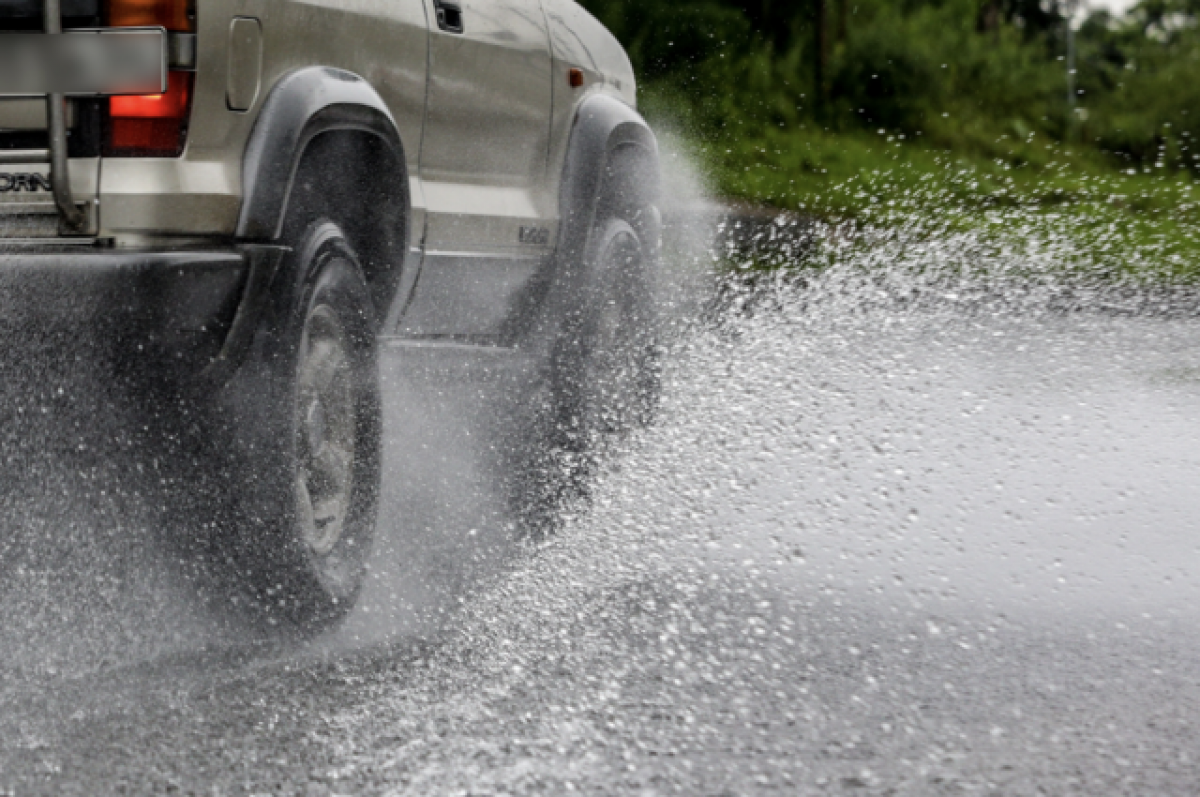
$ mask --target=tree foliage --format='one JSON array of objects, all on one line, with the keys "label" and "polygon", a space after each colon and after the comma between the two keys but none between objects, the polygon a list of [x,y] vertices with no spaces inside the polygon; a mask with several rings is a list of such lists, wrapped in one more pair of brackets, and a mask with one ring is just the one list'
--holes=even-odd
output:
[{"label": "tree foliage", "polygon": [[[1144,0],[1122,19],[1096,12],[1076,31],[1077,66],[1075,103],[1068,96],[1066,7],[1058,0],[582,0],[625,43],[646,86],[651,105],[684,117],[704,135],[737,135],[746,130],[814,125],[830,131],[883,128],[950,148],[986,153],[1012,150],[997,144],[1041,136],[1099,150],[1122,164],[1198,170],[1194,139],[1200,135],[1200,0]],[[829,48],[822,65],[815,25],[819,2],[826,3]],[[823,65],[824,85],[816,84]]]}]

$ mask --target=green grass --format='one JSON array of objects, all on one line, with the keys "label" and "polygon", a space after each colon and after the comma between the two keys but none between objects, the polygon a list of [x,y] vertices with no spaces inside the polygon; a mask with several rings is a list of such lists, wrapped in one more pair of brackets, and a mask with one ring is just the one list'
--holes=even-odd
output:
[{"label": "green grass", "polygon": [[772,130],[731,143],[696,146],[696,151],[708,167],[718,190],[728,198],[811,214],[830,221],[850,220],[874,227],[903,226],[918,236],[973,231],[998,241],[1043,240],[1070,241],[1069,265],[1137,277],[1200,282],[1200,188],[1188,174],[1158,169],[1123,169],[1095,151],[1079,150],[1055,142],[998,137],[981,152],[948,152],[919,139],[858,131],[833,134],[812,126],[788,130]]}]

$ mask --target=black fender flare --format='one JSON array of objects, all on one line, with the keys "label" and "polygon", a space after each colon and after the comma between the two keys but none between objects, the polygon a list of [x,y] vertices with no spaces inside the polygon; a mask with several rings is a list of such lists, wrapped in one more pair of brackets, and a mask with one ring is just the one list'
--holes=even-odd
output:
[{"label": "black fender flare", "polygon": [[649,196],[657,200],[659,159],[657,139],[647,123],[635,110],[618,99],[604,94],[595,94],[583,101],[576,113],[566,156],[560,191],[560,223],[556,250],[526,300],[527,308],[539,307],[538,311],[525,314],[527,319],[516,323],[512,336],[526,339],[536,346],[550,344],[580,317],[581,303],[586,301],[579,288],[589,279],[585,269],[602,197],[609,182],[611,166],[623,150],[634,149],[640,157],[646,158],[653,174],[647,176],[649,184],[644,186]]},{"label": "black fender flare", "polygon": [[[569,144],[560,191],[560,224],[558,245],[555,257],[558,270],[562,272],[581,262],[586,255],[599,203],[607,182],[609,166],[622,148],[634,148],[650,159],[656,173],[649,177],[657,182],[658,150],[657,139],[647,123],[635,110],[619,100],[604,94],[596,94],[584,101],[577,112]],[[656,197],[657,185],[649,190]]]},{"label": "black fender flare", "polygon": [[[295,175],[308,144],[318,135],[335,130],[355,130],[379,137],[393,152],[402,171],[406,163],[395,121],[382,99],[367,81],[348,71],[320,66],[299,69],[283,77],[275,84],[259,112],[243,158],[243,200],[235,235],[241,242],[276,242],[281,232]],[[407,174],[403,174],[403,187],[407,198]]]},{"label": "black fender flare", "polygon": [[299,69],[284,76],[275,84],[258,114],[243,157],[243,201],[235,233],[248,265],[246,282],[234,321],[220,353],[206,373],[217,382],[227,382],[246,358],[277,282],[276,275],[287,251],[280,240],[296,175],[309,144],[321,134],[334,131],[357,131],[377,138],[390,153],[399,173],[380,177],[400,192],[397,236],[378,236],[384,250],[375,254],[392,269],[371,285],[381,318],[396,287],[408,245],[411,210],[405,154],[393,116],[374,88],[362,78],[344,70],[318,66]]}]

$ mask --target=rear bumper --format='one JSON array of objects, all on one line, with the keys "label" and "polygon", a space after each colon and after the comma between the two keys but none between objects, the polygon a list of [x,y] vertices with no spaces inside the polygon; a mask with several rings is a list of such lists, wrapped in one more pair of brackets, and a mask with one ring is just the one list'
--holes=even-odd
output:
[{"label": "rear bumper", "polygon": [[73,361],[119,376],[161,378],[165,371],[185,380],[202,373],[220,352],[241,301],[249,270],[247,256],[236,250],[157,252],[64,249],[0,251],[0,369],[23,371],[22,362],[55,371]]}]

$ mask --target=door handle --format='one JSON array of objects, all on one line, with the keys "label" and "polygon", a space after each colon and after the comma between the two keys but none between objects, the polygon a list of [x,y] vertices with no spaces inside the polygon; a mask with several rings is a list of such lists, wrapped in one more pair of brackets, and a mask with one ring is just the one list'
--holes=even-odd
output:
[{"label": "door handle", "polygon": [[461,34],[465,31],[462,8],[459,3],[448,0],[434,0],[438,27],[442,30],[450,33]]}]

